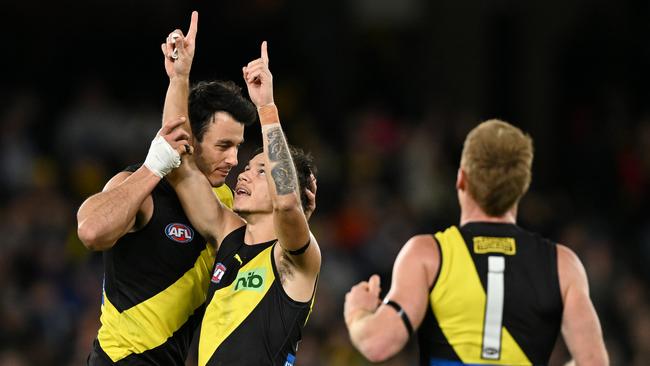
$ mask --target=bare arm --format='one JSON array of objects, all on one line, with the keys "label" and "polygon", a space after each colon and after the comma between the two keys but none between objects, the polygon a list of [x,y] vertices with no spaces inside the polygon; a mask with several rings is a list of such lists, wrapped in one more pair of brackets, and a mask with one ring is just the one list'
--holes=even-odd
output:
[{"label": "bare arm", "polygon": [[78,228],[78,236],[87,248],[93,250],[105,250],[111,248],[120,237],[132,230],[142,226],[147,223],[153,213],[153,202],[150,196],[151,192],[161,179],[144,166],[133,173],[122,172],[113,177],[106,185],[103,191],[86,199],[77,212]]},{"label": "bare arm", "polygon": [[[153,203],[150,194],[164,174],[150,170],[153,166],[147,162],[133,174],[127,172],[119,173],[108,182],[103,191],[87,199],[78,210],[78,235],[86,247],[93,250],[105,250],[111,248],[119,238],[128,232],[141,227],[150,220],[153,210]],[[187,43],[181,38],[177,43],[180,53],[185,57],[175,65],[166,60],[165,65],[170,78],[170,85],[168,89],[166,105],[163,114],[165,124],[158,134],[174,149],[188,144],[188,136],[179,125],[186,125],[187,118],[171,118],[172,115],[181,116],[187,115],[187,99],[189,79],[189,71],[194,51],[194,40],[199,14],[193,12]],[[155,148],[164,155],[165,148],[159,143]],[[155,160],[160,160],[155,157],[154,144],[148,157],[153,156]],[[167,45],[163,44],[163,53],[170,44],[169,40]],[[161,167],[166,164],[153,164]]]},{"label": "bare arm", "polygon": [[[362,282],[354,286],[346,296],[344,311],[345,320],[352,343],[370,362],[381,362],[397,354],[406,344],[410,336],[403,321],[394,308],[386,305],[380,305],[379,294],[379,279],[378,275],[373,275],[368,282]],[[426,313],[429,288],[435,279],[440,262],[439,252],[432,236],[428,235],[419,235],[411,238],[404,246],[397,257],[393,270],[392,285],[386,297],[400,305],[408,317],[414,329],[418,328],[422,322]]]},{"label": "bare arm", "polygon": [[294,251],[304,247],[307,243],[311,243],[304,254],[292,257],[292,262],[298,271],[314,276],[320,270],[320,250],[310,233],[308,224],[301,204],[298,180],[287,142],[281,126],[277,110],[273,98],[272,76],[268,67],[269,62],[266,42],[262,42],[261,57],[249,63],[243,70],[244,77],[251,99],[258,109],[262,129],[265,165],[266,176],[273,205],[274,224],[279,243],[285,251]]},{"label": "bare arm", "polygon": [[153,210],[153,202],[150,196],[151,192],[163,176],[180,163],[180,154],[185,150],[181,147],[188,143],[187,138],[187,133],[178,127],[184,122],[180,118],[165,125],[158,133],[152,143],[143,166],[133,173],[123,172],[115,176],[109,181],[103,191],[88,198],[80,207],[77,214],[79,237],[86,247],[93,250],[105,250],[111,248],[119,238],[128,232],[136,230],[145,225],[151,217]]},{"label": "bare arm", "polygon": [[564,306],[562,325],[563,338],[577,366],[588,365],[600,366],[609,365],[608,355],[604,343],[598,317],[589,296],[589,288],[586,273],[582,264],[573,251],[562,245],[557,245],[557,254],[559,278]]},{"label": "bare arm", "polygon": [[[179,197],[184,210],[192,224],[207,241],[218,247],[224,236],[235,228],[243,225],[243,221],[221,204],[213,192],[210,183],[196,165],[192,156],[187,154],[183,156],[182,165],[166,177]],[[189,29],[185,37],[179,29],[173,31],[161,47],[165,58],[165,68],[170,80],[166,95],[163,111],[163,123],[174,116],[188,116],[189,76],[195,49],[196,36],[198,28],[198,13],[193,11]],[[192,141],[191,130],[189,123],[184,123],[183,128],[191,134],[188,140]],[[170,57],[175,49],[177,50],[177,58]]]},{"label": "bare arm", "polygon": [[[198,28],[198,12],[194,11],[191,16],[191,20],[187,34],[185,36],[180,29],[174,30],[167,38],[165,43],[161,44],[161,48],[164,56],[164,64],[166,72],[170,80],[165,99],[163,110],[163,123],[177,117],[184,117],[188,115],[189,77],[195,51],[196,39]],[[188,119],[185,124],[180,127],[187,131],[192,131]],[[176,58],[171,57],[175,52]]]},{"label": "bare arm", "polygon": [[209,242],[213,244],[218,248],[224,237],[233,230],[244,225],[244,221],[238,216],[223,205],[214,193],[208,180],[195,164],[192,158],[186,160],[184,155],[184,160],[180,167],[176,169],[174,173],[168,176],[168,180],[175,190],[182,204],[184,211],[197,231]]}]

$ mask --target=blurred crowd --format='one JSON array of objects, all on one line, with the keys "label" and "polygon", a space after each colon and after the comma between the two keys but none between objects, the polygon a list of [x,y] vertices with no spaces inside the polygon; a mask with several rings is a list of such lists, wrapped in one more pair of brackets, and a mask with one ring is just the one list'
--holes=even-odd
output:
[{"label": "blurred crowd", "polygon": [[[262,10],[287,21],[272,22],[270,49],[276,88],[276,99],[289,141],[312,152],[319,169],[317,209],[310,224],[322,247],[323,261],[314,310],[305,329],[297,358],[299,366],[367,365],[349,341],[342,316],[343,297],[352,285],[376,273],[381,274],[383,294],[389,289],[392,264],[403,243],[415,233],[432,233],[458,223],[459,210],[454,186],[464,135],[482,119],[501,117],[531,133],[535,143],[533,183],[520,205],[518,224],[572,248],[584,263],[590,280],[591,291],[613,365],[650,366],[650,185],[650,109],[646,104],[650,48],[644,45],[630,62],[634,41],[619,43],[630,34],[647,34],[648,6],[632,0],[610,10],[606,2],[588,3],[590,15],[582,18],[559,17],[548,36],[531,31],[538,22],[520,22],[522,13],[535,11],[533,4],[513,9],[497,4],[482,17],[450,1],[437,3],[435,15],[421,16],[427,2],[411,0],[402,2],[349,2],[356,5],[341,11],[342,2],[317,1],[312,4],[323,18],[306,18],[307,6],[297,1],[257,1],[255,5],[223,4],[232,26],[247,19],[249,7],[262,6],[252,19],[260,20]],[[0,247],[0,366],[84,364],[99,325],[103,267],[101,254],[87,251],[76,236],[76,209],[86,197],[101,190],[106,181],[125,166],[143,161],[150,141],[159,128],[165,84],[160,59],[151,63],[119,80],[111,69],[73,78],[59,95],[57,79],[46,79],[48,86],[12,79],[10,92],[0,92],[4,102],[0,110],[0,227],[3,234]],[[224,47],[246,41],[252,44],[243,54],[227,55],[243,62],[255,54],[257,37],[239,34]],[[259,142],[257,127],[251,127],[240,153],[240,169]],[[417,347],[412,340],[406,350],[386,365],[415,365]],[[560,339],[550,365],[562,365],[570,357]],[[139,71],[161,68],[142,83],[129,83]],[[336,30],[325,18],[341,12],[349,16]],[[200,32],[197,60],[222,59],[201,48]],[[206,61],[198,63],[199,78],[213,78]],[[171,21],[158,13],[156,18],[164,36]],[[470,23],[483,25],[489,32],[464,27]],[[582,1],[571,0],[576,15]],[[464,19],[458,28],[451,19]],[[133,97],[139,91],[150,96]],[[193,355],[187,365],[197,364]]]},{"label": "blurred crowd", "polygon": [[[86,88],[59,118],[60,135],[52,136],[50,145],[41,145],[31,137],[42,113],[39,95],[27,91],[16,95],[2,115],[2,204],[0,212],[4,239],[0,251],[0,365],[76,365],[84,363],[98,327],[103,266],[100,254],[87,251],[76,237],[75,209],[89,195],[100,190],[109,177],[128,164],[142,160],[150,140],[160,124],[157,106],[133,109],[114,104],[98,85]],[[336,141],[312,133],[318,129],[309,117],[290,113],[284,118],[289,139],[313,152],[319,167],[318,208],[311,225],[321,244],[324,258],[314,311],[305,331],[298,359],[301,365],[366,365],[351,345],[342,320],[342,299],[350,286],[376,272],[382,276],[384,292],[389,286],[392,263],[402,244],[414,233],[433,232],[457,223],[458,213],[454,184],[463,134],[478,121],[476,117],[457,115],[434,109],[420,121],[408,121],[376,106],[363,106],[350,114]],[[606,135],[598,138],[597,152],[585,150],[583,156],[554,162],[553,182],[535,182],[521,204],[519,223],[573,248],[584,262],[590,280],[592,296],[601,320],[613,365],[650,365],[650,305],[648,294],[650,251],[650,223],[644,211],[648,202],[650,119],[640,121],[624,145],[617,146]],[[584,170],[576,165],[587,164],[593,158],[616,185],[608,187],[608,182],[583,176]],[[413,345],[388,365],[414,364]],[[558,149],[556,141],[536,141],[537,155],[546,156],[549,149]],[[554,357],[555,365],[569,357],[560,342]],[[255,143],[250,141],[239,154],[245,162]],[[566,144],[580,144],[581,135],[566,136]],[[588,120],[567,120],[568,125],[588,123]]]}]

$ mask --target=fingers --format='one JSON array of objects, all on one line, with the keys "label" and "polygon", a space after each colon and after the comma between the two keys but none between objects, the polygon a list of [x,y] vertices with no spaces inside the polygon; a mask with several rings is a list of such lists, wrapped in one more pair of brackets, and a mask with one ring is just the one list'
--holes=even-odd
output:
[{"label": "fingers", "polygon": [[168,54],[174,60],[178,59],[178,55],[179,49],[184,50],[183,40],[184,41],[183,33],[180,29],[176,29],[169,35],[167,39],[168,50]]},{"label": "fingers", "polygon": [[175,129],[180,126],[186,121],[185,117],[181,116],[176,119],[169,122],[164,123],[163,126],[159,132],[159,135],[166,135],[173,131]]},{"label": "fingers", "polygon": [[249,62],[246,66],[247,69],[256,66],[260,65],[262,66],[266,66],[266,65],[263,60],[264,59],[259,58]]},{"label": "fingers", "polygon": [[[168,58],[173,61],[174,59],[173,55],[175,51],[175,39],[173,35],[176,33],[172,32],[168,36],[165,41],[164,46],[163,52],[167,58]],[[176,37],[178,37],[177,34]]]},{"label": "fingers", "polygon": [[316,177],[312,174],[310,174],[310,182],[307,188],[307,190],[315,195],[317,191],[317,181]]},{"label": "fingers", "polygon": [[350,292],[352,292],[356,290],[366,290],[368,287],[368,282],[366,281],[362,281],[357,284],[358,285],[353,286]]},{"label": "fingers", "polygon": [[317,187],[315,175],[311,174],[309,184],[305,188],[305,194],[307,201],[307,205],[306,205],[308,217],[306,218],[310,219],[311,215],[316,208],[316,193]]},{"label": "fingers", "polygon": [[187,33],[187,37],[188,41],[192,42],[195,40],[198,29],[198,13],[197,11],[193,11],[191,15],[191,20],[189,28]]},{"label": "fingers", "polygon": [[177,154],[181,155],[181,156],[186,154],[188,155],[192,155],[193,151],[193,149],[187,140],[179,140],[177,141],[172,141],[168,143],[179,153]]},{"label": "fingers", "polygon": [[179,154],[179,155],[183,155],[187,154],[188,155],[192,155],[194,151],[193,147],[190,145],[188,141],[184,140],[185,141],[178,141],[178,145],[177,149],[176,149]]},{"label": "fingers", "polygon": [[316,197],[314,193],[307,188],[305,188],[305,192],[307,200],[307,205],[308,209],[312,210],[315,209],[316,203]]},{"label": "fingers", "polygon": [[190,136],[188,132],[181,128],[176,128],[176,129],[167,134],[163,135],[163,137],[169,141],[178,141],[176,142],[185,141],[189,141]]},{"label": "fingers", "polygon": [[249,83],[255,82],[259,80],[268,80],[270,77],[270,73],[265,65],[261,64],[257,64],[251,67],[246,67],[244,70],[244,74],[245,80]]},{"label": "fingers", "polygon": [[[185,57],[185,40],[182,36],[178,36],[174,38],[174,50],[172,54],[172,58],[176,60],[177,59],[179,58],[179,53],[182,53]],[[176,35],[176,33],[173,34]]]},{"label": "fingers", "polygon": [[187,154],[192,155],[194,150],[189,140],[191,135],[185,130],[177,126],[167,133],[161,133],[161,134],[174,150],[175,150],[181,155]]},{"label": "fingers", "polygon": [[379,297],[380,291],[381,291],[380,284],[380,279],[379,275],[375,274],[370,277],[370,278],[368,282],[368,289],[369,293],[373,295],[375,297]]},{"label": "fingers", "polygon": [[264,64],[268,66],[269,62],[268,52],[267,47],[267,42],[265,41],[263,41],[261,45],[261,59],[264,63]]}]

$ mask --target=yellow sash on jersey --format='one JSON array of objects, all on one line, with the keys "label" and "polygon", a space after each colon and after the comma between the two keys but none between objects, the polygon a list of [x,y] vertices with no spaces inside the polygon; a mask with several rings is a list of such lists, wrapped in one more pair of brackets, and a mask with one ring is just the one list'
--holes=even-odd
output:
[{"label": "yellow sash on jersey", "polygon": [[226,207],[231,208],[232,208],[233,204],[233,194],[231,189],[225,184],[222,185],[218,187],[213,187],[213,191],[218,198]]},{"label": "yellow sash on jersey", "polygon": [[272,264],[273,246],[269,246],[244,266],[240,268],[236,279],[228,286],[216,291],[207,307],[202,324],[199,340],[199,365],[205,365],[223,342],[252,312],[262,300],[275,280]]},{"label": "yellow sash on jersey", "polygon": [[205,302],[210,281],[210,273],[215,254],[213,248],[209,246],[203,250],[192,268],[174,283],[164,290],[152,297],[122,312],[117,311],[104,292],[100,320],[102,324],[98,334],[98,340],[103,351],[110,357],[112,361],[116,362],[134,353],[141,353],[159,346],[166,342],[188,319],[200,305]]},{"label": "yellow sash on jersey", "polygon": [[[103,351],[110,357],[112,361],[116,362],[132,354],[138,354],[157,347],[164,343],[184,324],[200,305],[205,302],[210,281],[210,275],[216,253],[211,245],[207,245],[205,249],[201,252],[193,267],[169,287],[152,297],[120,313],[104,292],[100,320],[102,325],[98,333],[98,340]],[[233,203],[232,190],[225,184],[219,187],[213,188],[213,192],[226,207],[231,208]]]},{"label": "yellow sash on jersey", "polygon": [[456,227],[452,226],[443,232],[439,232],[435,236],[440,246],[441,254],[441,266],[436,284],[429,297],[430,305],[441,329],[447,340],[463,363],[507,365],[533,365],[505,327],[502,328],[501,358],[497,360],[489,360],[481,358],[483,327],[485,315],[486,299],[486,294],[471,256],[461,234]]}]

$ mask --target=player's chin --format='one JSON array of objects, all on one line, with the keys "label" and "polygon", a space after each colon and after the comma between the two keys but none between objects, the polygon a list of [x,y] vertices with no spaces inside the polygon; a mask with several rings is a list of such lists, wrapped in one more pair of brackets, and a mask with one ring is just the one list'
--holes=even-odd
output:
[{"label": "player's chin", "polygon": [[213,175],[209,177],[209,180],[212,187],[219,187],[225,184],[225,178],[219,175],[220,176],[218,176]]},{"label": "player's chin", "polygon": [[251,211],[248,209],[247,209],[241,205],[239,205],[235,202],[233,205],[233,212],[234,212],[240,216],[249,214]]}]

